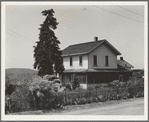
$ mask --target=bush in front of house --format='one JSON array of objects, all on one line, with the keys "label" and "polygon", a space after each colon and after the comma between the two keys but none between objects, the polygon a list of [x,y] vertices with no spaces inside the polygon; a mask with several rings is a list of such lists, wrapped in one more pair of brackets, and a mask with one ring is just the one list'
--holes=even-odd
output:
[{"label": "bush in front of house", "polygon": [[59,106],[60,106],[61,102],[60,104],[61,101],[58,93],[56,92],[58,91],[57,87],[61,87],[57,85],[60,84],[60,80],[56,77],[52,75],[45,75],[47,76],[43,76],[43,78],[39,77],[39,78],[34,79],[34,82],[30,84],[29,89],[32,93],[34,97],[35,103],[37,104],[37,108],[38,108],[40,103],[41,103],[43,108],[48,108],[46,109],[54,107],[55,108]]},{"label": "bush in front of house", "polygon": [[[97,91],[82,91],[78,92],[74,91],[67,91],[66,96],[64,91],[63,102],[63,104],[66,105],[77,105],[88,104],[98,102],[104,102],[110,100],[118,100],[131,98],[144,96],[143,95],[143,89],[137,89],[133,90],[133,88],[130,88],[131,91],[128,91],[130,90],[126,87],[121,88],[115,89],[111,90],[113,89],[109,89],[105,92],[102,92],[101,95],[96,95]],[[67,98],[66,102],[64,99],[66,99]],[[66,98],[64,97],[67,96]]]},{"label": "bush in front of house", "polygon": [[127,84],[127,82],[120,82],[119,80],[115,80],[113,81],[109,83],[108,82],[108,87],[113,87],[118,88],[125,87]]},{"label": "bush in front of house", "polygon": [[97,97],[99,102],[103,102],[107,100],[106,99],[103,95],[100,95]]},{"label": "bush in front of house", "polygon": [[131,87],[132,86],[136,86],[134,87],[139,86],[145,87],[144,86],[144,80],[143,75],[144,77],[144,71],[143,70],[141,71],[133,72],[132,77],[131,76],[127,82],[127,86]]},{"label": "bush in front of house", "polygon": [[50,75],[48,74],[43,76],[43,80],[54,81],[52,80],[56,79],[58,78],[54,75]]},{"label": "bush in front of house", "polygon": [[72,79],[71,81],[73,90],[74,90],[78,87],[80,87],[80,83],[76,74],[73,74]]}]

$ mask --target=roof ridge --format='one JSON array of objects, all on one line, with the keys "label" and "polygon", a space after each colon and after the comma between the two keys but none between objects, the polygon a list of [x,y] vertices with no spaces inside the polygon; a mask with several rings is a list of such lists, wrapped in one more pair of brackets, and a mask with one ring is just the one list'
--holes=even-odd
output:
[{"label": "roof ridge", "polygon": [[69,45],[69,47],[72,46],[85,44],[96,42],[105,41],[107,39],[101,39],[103,40],[94,41],[86,42],[77,44]]},{"label": "roof ridge", "polygon": [[83,43],[70,45],[66,48],[62,50],[62,54],[63,56],[72,55],[77,55],[75,54],[79,55],[78,54],[80,55],[89,53],[95,49],[96,48],[103,43],[107,43],[116,53],[118,55],[122,54],[113,46],[105,39],[101,39],[103,40],[92,41]]}]

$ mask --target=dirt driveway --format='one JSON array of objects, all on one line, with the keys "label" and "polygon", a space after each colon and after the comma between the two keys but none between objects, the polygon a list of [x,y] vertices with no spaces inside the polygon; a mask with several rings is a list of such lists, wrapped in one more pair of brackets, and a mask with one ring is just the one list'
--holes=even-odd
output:
[{"label": "dirt driveway", "polygon": [[80,110],[68,112],[60,113],[62,115],[144,115],[144,99],[134,99],[136,100],[128,101],[124,101],[119,104],[110,105],[104,106],[100,106],[98,107],[85,110]]}]

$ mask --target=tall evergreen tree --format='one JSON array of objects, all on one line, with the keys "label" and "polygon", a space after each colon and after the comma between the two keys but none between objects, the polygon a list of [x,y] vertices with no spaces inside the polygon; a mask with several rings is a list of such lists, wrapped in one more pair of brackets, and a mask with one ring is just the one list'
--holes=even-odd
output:
[{"label": "tall evergreen tree", "polygon": [[54,74],[54,72],[59,73],[64,71],[63,63],[61,55],[62,54],[59,47],[60,42],[55,35],[54,31],[57,27],[58,23],[54,17],[54,13],[53,9],[51,9],[49,10],[42,11],[42,15],[46,16],[46,18],[44,22],[40,26],[42,27],[38,29],[40,29],[39,40],[40,41],[36,42],[37,44],[37,46],[34,46],[34,57],[35,59],[34,68],[38,70],[38,75],[42,77],[43,76],[47,74],[51,74],[50,75]]}]

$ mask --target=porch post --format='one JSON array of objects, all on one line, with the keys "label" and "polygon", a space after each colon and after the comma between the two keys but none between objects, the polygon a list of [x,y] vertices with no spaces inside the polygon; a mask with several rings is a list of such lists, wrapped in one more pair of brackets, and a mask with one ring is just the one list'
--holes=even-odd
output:
[{"label": "porch post", "polygon": [[95,77],[93,74],[93,86],[94,88]]},{"label": "porch post", "polygon": [[66,72],[65,75],[65,79],[64,83],[66,86]]},{"label": "porch post", "polygon": [[86,73],[86,80],[87,90],[88,88],[88,83],[87,72]]}]

